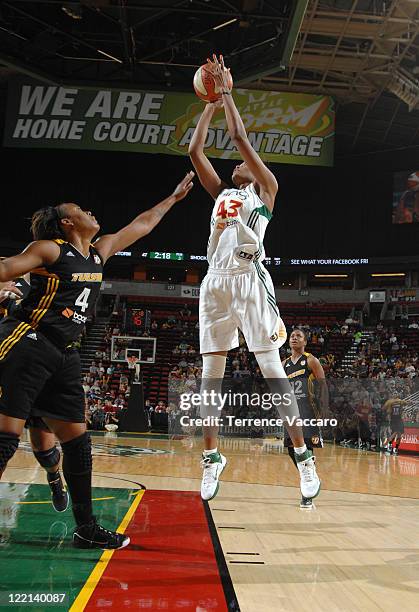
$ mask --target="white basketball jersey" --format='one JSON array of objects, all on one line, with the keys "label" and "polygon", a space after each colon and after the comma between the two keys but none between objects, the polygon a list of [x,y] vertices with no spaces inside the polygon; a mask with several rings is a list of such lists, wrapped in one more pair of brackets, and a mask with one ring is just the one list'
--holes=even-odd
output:
[{"label": "white basketball jersey", "polygon": [[207,258],[210,268],[221,269],[231,269],[249,267],[252,262],[263,261],[265,254],[263,241],[266,229],[272,214],[257,194],[253,184],[249,184],[245,189],[224,189],[216,199],[212,213],[210,227],[210,235],[208,243]]}]

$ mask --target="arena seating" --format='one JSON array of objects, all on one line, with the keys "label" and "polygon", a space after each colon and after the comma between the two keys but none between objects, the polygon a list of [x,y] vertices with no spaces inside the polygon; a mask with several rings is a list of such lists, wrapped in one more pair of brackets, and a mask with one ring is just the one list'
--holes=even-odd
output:
[{"label": "arena seating", "polygon": [[[123,300],[128,310],[137,308],[152,310],[152,320],[159,324],[158,330],[153,330],[151,335],[157,338],[156,364],[142,364],[142,370],[145,397],[153,403],[162,400],[166,402],[167,398],[169,374],[171,370],[179,361],[179,355],[173,355],[173,350],[179,343],[183,337],[184,329],[163,329],[161,325],[171,317],[188,323],[188,337],[186,341],[196,349],[198,356],[199,348],[199,334],[195,326],[198,319],[198,300],[188,298],[125,296]],[[354,305],[353,303],[324,304],[281,303],[281,314],[288,329],[299,324],[308,324],[312,328],[331,328],[336,324],[341,325],[349,315]],[[329,334],[324,345],[309,343],[307,350],[318,356],[325,353],[330,353],[334,355],[336,360],[340,360],[348,349],[352,341],[350,337],[343,336],[339,334]],[[124,363],[122,370],[114,373],[110,381],[110,389],[118,390],[121,371],[127,374],[128,370]],[[110,318],[109,325],[112,329],[116,327],[122,330],[122,314]],[[186,304],[191,311],[191,315],[181,317],[179,312]],[[125,332],[120,332],[129,335],[136,335],[133,331]],[[226,376],[230,370],[230,366],[228,362]],[[105,349],[104,343],[101,349]],[[105,362],[105,368],[109,363]]]}]

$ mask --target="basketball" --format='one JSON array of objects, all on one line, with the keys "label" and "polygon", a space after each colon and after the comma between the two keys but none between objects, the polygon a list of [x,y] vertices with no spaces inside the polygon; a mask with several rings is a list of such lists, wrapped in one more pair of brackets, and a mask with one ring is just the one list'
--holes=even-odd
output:
[{"label": "basketball", "polygon": [[[194,90],[197,96],[207,102],[213,102],[221,98],[221,92],[216,84],[207,64],[201,66],[195,73],[193,81]],[[230,73],[229,77],[230,79],[229,86],[233,87],[233,81]]]}]

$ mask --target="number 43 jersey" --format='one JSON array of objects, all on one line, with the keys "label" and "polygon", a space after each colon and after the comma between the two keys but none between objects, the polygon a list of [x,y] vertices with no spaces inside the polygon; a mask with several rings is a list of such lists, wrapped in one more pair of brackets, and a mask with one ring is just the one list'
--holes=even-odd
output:
[{"label": "number 43 jersey", "polygon": [[88,318],[92,313],[100,290],[103,273],[103,266],[101,258],[95,249],[91,245],[89,256],[85,257],[70,243],[58,239],[54,241],[60,246],[60,254],[56,262],[49,266],[32,270],[30,281],[31,287],[30,292],[13,314],[13,317],[29,324],[34,330],[38,330],[59,348],[64,349],[79,337]]},{"label": "number 43 jersey", "polygon": [[211,218],[210,233],[208,244],[207,257],[210,268],[217,269],[229,269],[248,268],[252,262],[263,261],[265,256],[263,241],[266,229],[272,214],[259,197],[253,184],[249,184],[245,189],[225,189],[220,193],[215,202]]}]

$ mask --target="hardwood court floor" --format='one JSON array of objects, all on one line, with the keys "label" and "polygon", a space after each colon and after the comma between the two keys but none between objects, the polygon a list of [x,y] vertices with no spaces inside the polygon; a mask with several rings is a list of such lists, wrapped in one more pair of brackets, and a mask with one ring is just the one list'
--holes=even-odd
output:
[{"label": "hardwood court floor", "polygon": [[[229,462],[223,474],[219,495],[209,504],[238,601],[243,612],[306,611],[393,611],[397,606],[408,612],[419,609],[419,458],[363,452],[329,445],[317,452],[318,471],[322,479],[322,491],[312,512],[300,510],[297,471],[277,440],[224,439],[220,445]],[[108,435],[94,437],[94,483],[96,487],[134,489],[141,485],[153,490],[198,491],[200,486],[199,442],[160,439],[156,437],[114,437]],[[44,474],[24,445],[11,462],[2,481],[21,483],[44,483]]]}]

